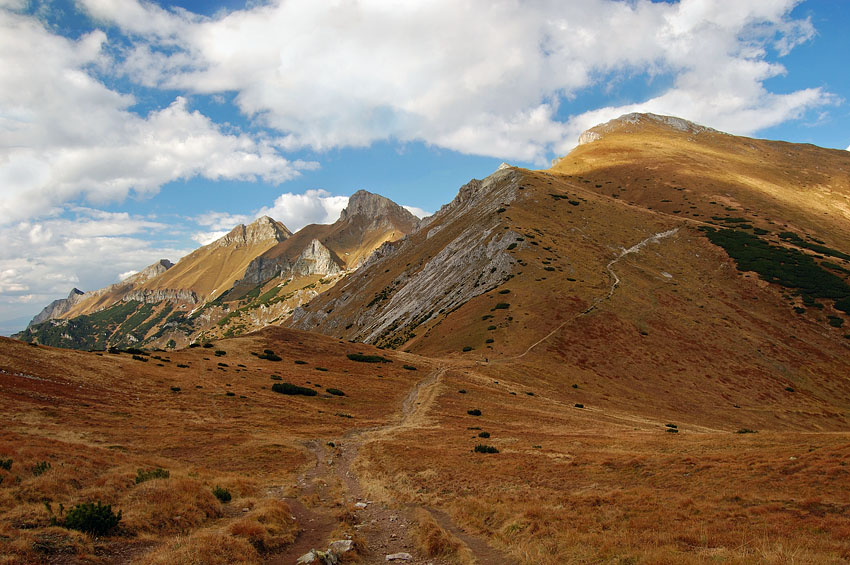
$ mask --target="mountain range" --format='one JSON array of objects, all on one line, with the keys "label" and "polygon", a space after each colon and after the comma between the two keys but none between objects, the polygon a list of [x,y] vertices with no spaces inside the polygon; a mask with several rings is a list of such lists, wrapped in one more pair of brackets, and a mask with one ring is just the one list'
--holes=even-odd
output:
[{"label": "mountain range", "polygon": [[[165,259],[108,288],[72,294],[48,306],[16,340],[0,339],[0,422],[8,432],[0,447],[0,518],[0,550],[35,561],[42,555],[120,562],[292,562],[309,551],[354,552],[367,564],[396,559],[419,563],[635,563],[780,562],[837,563],[850,559],[846,494],[850,481],[850,152],[734,136],[671,116],[629,114],[583,132],[576,148],[544,171],[503,165],[485,179],[469,181],[439,212],[421,221],[384,197],[359,190],[333,225],[310,225],[294,233],[272,218],[261,218],[172,263]],[[52,505],[96,498],[125,509],[125,530],[103,538],[69,537]],[[213,488],[226,489],[234,501],[209,498]]]}]

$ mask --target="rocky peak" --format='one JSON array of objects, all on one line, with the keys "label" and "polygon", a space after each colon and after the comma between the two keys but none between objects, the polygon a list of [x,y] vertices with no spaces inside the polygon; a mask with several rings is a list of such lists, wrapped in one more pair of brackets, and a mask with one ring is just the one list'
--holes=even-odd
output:
[{"label": "rocky peak", "polygon": [[706,132],[717,133],[717,130],[703,126],[681,118],[649,113],[629,113],[589,129],[580,134],[577,144],[581,145],[601,139],[606,134],[618,131],[638,131],[643,126],[650,126],[661,127],[665,129],[697,135]]},{"label": "rocky peak", "polygon": [[163,273],[175,265],[167,259],[162,259],[133,275],[123,280],[120,284],[136,284],[145,282]]},{"label": "rocky peak", "polygon": [[358,190],[349,199],[348,205],[342,211],[339,218],[339,221],[350,219],[356,216],[363,216],[370,220],[381,220],[391,217],[404,221],[409,222],[414,225],[418,223],[418,219],[411,213],[388,198],[362,190]]},{"label": "rocky peak", "polygon": [[218,246],[239,245],[251,245],[269,240],[273,240],[279,242],[284,240],[292,235],[285,225],[267,216],[262,216],[249,225],[241,224],[237,226],[226,235],[215,242]]}]

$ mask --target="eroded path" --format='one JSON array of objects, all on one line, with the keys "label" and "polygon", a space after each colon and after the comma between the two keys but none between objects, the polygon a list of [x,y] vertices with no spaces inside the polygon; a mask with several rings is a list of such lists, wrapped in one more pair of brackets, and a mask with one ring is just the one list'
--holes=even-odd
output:
[{"label": "eroded path", "polygon": [[[362,447],[371,442],[391,437],[400,431],[427,425],[429,412],[437,399],[443,375],[453,366],[444,361],[411,389],[392,421],[383,426],[351,430],[339,441],[309,441],[306,446],[315,455],[315,463],[299,477],[297,498],[286,498],[302,530],[296,542],[267,562],[274,564],[291,564],[312,549],[324,550],[332,540],[350,537],[357,543],[362,563],[386,563],[387,554],[410,553],[410,559],[396,561],[401,563],[442,565],[452,563],[479,563],[483,565],[509,564],[515,562],[489,545],[485,540],[458,527],[445,512],[423,506],[395,504],[387,500],[368,500],[355,464]],[[453,555],[444,557],[427,555],[417,546],[415,529],[424,512],[461,546]]]}]

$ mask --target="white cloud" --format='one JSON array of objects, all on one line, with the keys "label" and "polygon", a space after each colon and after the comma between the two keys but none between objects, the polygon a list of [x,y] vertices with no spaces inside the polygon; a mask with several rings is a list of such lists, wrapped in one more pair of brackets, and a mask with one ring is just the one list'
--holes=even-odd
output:
[{"label": "white cloud", "polygon": [[109,285],[163,258],[175,261],[190,251],[167,245],[158,245],[149,241],[152,235],[165,229],[166,225],[141,217],[86,208],[73,209],[72,217],[59,217],[38,221],[24,221],[0,227],[0,240],[4,243],[0,248],[0,321],[32,316],[54,299],[66,297],[73,286],[85,290],[92,290]]},{"label": "white cloud", "polygon": [[748,133],[797,117],[807,109],[832,102],[830,96],[818,88],[776,95],[763,88],[764,80],[784,73],[782,65],[767,62],[768,47],[784,53],[815,35],[811,22],[788,15],[799,0],[683,0],[677,3],[542,0],[536,3],[440,0],[424,3],[371,0],[343,4],[296,0],[267,4],[210,18],[199,18],[131,0],[80,0],[91,12],[145,38],[121,64],[128,76],[146,84],[208,94],[236,91],[235,102],[244,114],[284,134],[275,144],[284,149],[364,146],[378,139],[418,140],[463,152],[539,162],[575,142],[576,124],[588,122],[582,108],[566,124],[557,118],[560,106],[576,95],[615,76],[671,75],[673,85],[653,99],[597,111],[607,119],[626,106],[650,109]]},{"label": "white cloud", "polygon": [[[62,204],[83,196],[96,203],[123,200],[129,193],[154,194],[166,182],[200,176],[213,180],[223,179],[262,180],[276,184],[296,176],[299,170],[315,164],[289,161],[280,155],[277,141],[230,132],[188,106],[187,99],[178,95],[170,105],[141,117],[128,109],[136,102],[134,98],[111,90],[94,77],[97,71],[109,72],[113,63],[104,52],[107,35],[98,29],[74,41],[51,33],[37,20],[0,9],[0,198],[0,224],[55,212]],[[194,20],[173,20],[185,24]],[[171,13],[167,18],[180,18]]]},{"label": "white cloud", "polygon": [[402,207],[415,216],[421,219],[431,215],[433,214],[421,208],[406,205]]},{"label": "white cloud", "polygon": [[128,278],[133,275],[137,274],[139,271],[135,269],[131,269],[131,270],[121,273],[118,274],[117,279],[119,282],[124,280]]}]

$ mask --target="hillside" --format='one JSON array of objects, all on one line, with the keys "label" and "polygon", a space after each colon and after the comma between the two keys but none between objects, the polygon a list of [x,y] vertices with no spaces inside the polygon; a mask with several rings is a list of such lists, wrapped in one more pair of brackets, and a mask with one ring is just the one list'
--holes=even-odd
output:
[{"label": "hillside", "polygon": [[[601,127],[605,135],[582,145],[547,172],[504,168],[481,182],[473,182],[416,234],[387,251],[385,256],[294,313],[288,325],[421,354],[520,366],[527,375],[556,387],[581,382],[593,400],[632,410],[635,404],[654,406],[675,418],[691,413],[688,400],[699,394],[704,419],[743,425],[751,417],[768,424],[776,408],[797,426],[836,429],[847,425],[848,382],[842,377],[850,368],[846,322],[850,308],[849,218],[839,212],[849,196],[850,155],[845,152],[740,138],[649,116],[630,116]],[[840,210],[824,214],[818,206],[807,212],[805,202],[818,193]],[[778,185],[779,167],[795,168],[795,183]],[[785,147],[780,154],[751,148]],[[664,396],[658,397],[658,379],[664,377]],[[753,161],[748,169],[741,153]],[[787,166],[788,155],[800,155]]]}]

